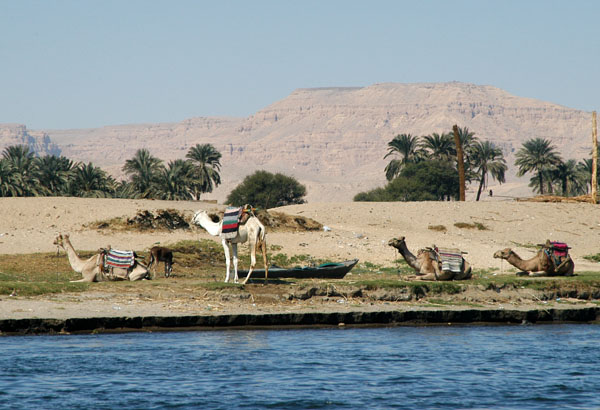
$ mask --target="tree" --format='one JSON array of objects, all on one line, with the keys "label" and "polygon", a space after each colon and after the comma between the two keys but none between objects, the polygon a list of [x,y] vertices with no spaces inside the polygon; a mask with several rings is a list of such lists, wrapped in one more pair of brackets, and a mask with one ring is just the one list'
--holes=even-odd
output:
[{"label": "tree", "polygon": [[161,160],[151,155],[149,151],[145,149],[139,149],[133,158],[126,161],[122,169],[126,174],[130,176],[131,181],[137,192],[137,196],[144,198],[148,198],[152,197],[152,190],[160,172],[163,168]]},{"label": "tree", "polygon": [[479,180],[479,184],[476,199],[477,202],[479,200],[483,189],[487,187],[488,172],[491,176],[491,177],[501,183],[505,182],[505,173],[507,169],[506,163],[501,149],[494,146],[494,144],[488,141],[481,142],[477,140],[472,147],[472,163]]},{"label": "tree", "polygon": [[197,200],[200,199],[200,193],[210,192],[221,183],[220,174],[219,175],[221,164],[220,165],[221,153],[217,151],[215,147],[210,144],[197,144],[188,151],[186,157],[194,166],[194,180],[191,187],[191,193],[193,198]]},{"label": "tree", "polygon": [[419,201],[458,199],[459,191],[459,180],[457,171],[451,161],[430,160],[432,161],[424,161],[417,164],[407,164],[402,170],[399,176],[390,182],[384,188],[377,188],[371,191],[357,194],[354,198],[354,201]]},{"label": "tree", "polygon": [[167,200],[184,200],[192,198],[190,193],[193,185],[193,175],[194,171],[192,163],[178,158],[177,160],[169,162],[167,168],[162,169],[158,177],[155,189],[156,198]]},{"label": "tree", "polygon": [[562,196],[578,195],[585,192],[587,183],[586,176],[578,166],[574,159],[570,159],[565,162],[560,162],[555,168],[551,169],[551,174],[553,178],[553,183],[555,180],[559,184]]},{"label": "tree", "polygon": [[408,134],[399,134],[388,143],[388,152],[384,157],[384,159],[392,155],[396,155],[400,156],[400,159],[394,158],[388,164],[385,169],[386,177],[389,181],[396,177],[405,164],[417,162],[421,153],[419,137]]},{"label": "tree", "polygon": [[40,185],[44,188],[48,195],[53,196],[59,196],[68,194],[69,190],[69,185],[74,176],[74,170],[79,165],[65,157],[52,155],[47,155],[42,157],[37,158],[38,177]]},{"label": "tree", "polygon": [[522,176],[526,173],[530,172],[535,174],[537,181],[536,185],[539,190],[540,194],[544,195],[544,171],[559,164],[562,160],[556,150],[556,148],[548,139],[536,138],[524,142],[522,147],[517,151],[515,165],[519,166],[518,176]]},{"label": "tree", "polygon": [[80,164],[75,168],[74,173],[73,182],[71,188],[73,195],[79,197],[101,198],[113,196],[114,188],[112,187],[111,180],[108,176],[107,173],[100,168],[95,166],[91,162],[87,164]]},{"label": "tree", "polygon": [[294,204],[300,204],[305,202],[303,198],[306,194],[306,190],[305,186],[299,183],[295,178],[284,175],[280,173],[274,174],[260,169],[253,174],[246,177],[227,197],[227,202],[233,206],[241,206],[247,204],[266,209]]},{"label": "tree", "polygon": [[18,176],[14,169],[13,165],[8,160],[4,159],[0,159],[0,197],[16,197],[21,196],[21,192],[19,187],[17,184],[17,178]]},{"label": "tree", "polygon": [[44,189],[40,187],[37,175],[38,170],[34,155],[27,145],[16,145],[5,148],[3,154],[3,158],[9,162],[14,173],[14,183],[21,196],[36,196],[45,193]]},{"label": "tree", "polygon": [[[581,174],[584,179],[585,177],[586,190],[585,188],[586,193],[591,191],[592,176],[593,164],[593,158],[589,158],[580,161],[577,165],[577,168]],[[600,163],[597,170],[597,174],[600,175]]]},{"label": "tree", "polygon": [[424,136],[423,148],[427,151],[431,160],[447,160],[456,155],[456,152],[452,134],[448,133],[443,134],[433,133],[430,135]]}]

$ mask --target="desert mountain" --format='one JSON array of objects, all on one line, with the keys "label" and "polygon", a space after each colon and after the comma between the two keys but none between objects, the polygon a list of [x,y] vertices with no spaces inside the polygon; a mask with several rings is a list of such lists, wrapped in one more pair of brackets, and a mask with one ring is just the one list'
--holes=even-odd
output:
[{"label": "desert mountain", "polygon": [[145,148],[166,162],[183,157],[194,144],[211,143],[222,153],[222,186],[204,198],[222,200],[245,176],[258,169],[284,173],[295,177],[307,186],[309,202],[328,201],[350,201],[356,193],[385,184],[384,170],[386,163],[387,143],[398,134],[426,135],[435,132],[449,132],[454,124],[469,128],[480,140],[490,140],[503,149],[509,168],[506,185],[492,187],[497,195],[531,195],[527,187],[529,176],[515,177],[514,154],[527,139],[538,137],[550,139],[564,159],[589,157],[591,150],[591,114],[551,103],[515,96],[495,87],[452,82],[412,84],[384,83],[366,87],[301,89],[246,118],[193,118],[177,123],[141,124],[84,129],[27,131],[23,125],[0,124],[0,148],[19,143],[28,143],[41,154],[58,152],[76,161],[92,162],[118,177],[122,177],[121,166],[140,148]]}]

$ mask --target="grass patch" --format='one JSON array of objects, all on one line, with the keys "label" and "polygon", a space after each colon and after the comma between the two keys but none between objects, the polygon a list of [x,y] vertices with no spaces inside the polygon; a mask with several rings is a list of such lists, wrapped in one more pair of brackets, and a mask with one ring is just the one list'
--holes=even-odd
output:
[{"label": "grass patch", "polygon": [[541,248],[537,245],[529,243],[528,244],[524,244],[512,241],[511,241],[515,246],[524,248],[529,249],[538,249]]},{"label": "grass patch", "polygon": [[427,229],[439,232],[446,232],[447,230],[447,228],[443,225],[429,225]]},{"label": "grass patch", "polygon": [[583,256],[584,259],[595,262],[600,262],[600,253],[596,253],[598,254],[591,255],[587,255]]},{"label": "grass patch", "polygon": [[469,223],[463,222],[458,222],[454,224],[454,226],[460,229],[470,229],[485,230],[489,230],[489,228],[483,224],[478,222]]}]

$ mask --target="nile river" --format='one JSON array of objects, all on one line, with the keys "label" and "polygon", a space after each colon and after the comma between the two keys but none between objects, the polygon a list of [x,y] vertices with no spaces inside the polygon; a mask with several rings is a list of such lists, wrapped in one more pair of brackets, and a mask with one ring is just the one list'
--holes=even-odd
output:
[{"label": "nile river", "polygon": [[30,336],[0,337],[0,409],[161,409],[165,408],[248,409],[462,409],[600,409],[600,325],[538,325],[534,326],[455,327],[417,327],[275,330],[244,330],[109,334],[66,336]]}]

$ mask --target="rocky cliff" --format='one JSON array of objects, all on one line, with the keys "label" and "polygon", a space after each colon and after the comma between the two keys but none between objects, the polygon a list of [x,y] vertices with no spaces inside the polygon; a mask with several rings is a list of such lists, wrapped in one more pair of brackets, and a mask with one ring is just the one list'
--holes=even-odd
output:
[{"label": "rocky cliff", "polygon": [[[128,125],[76,130],[45,130],[35,132],[58,146],[62,154],[74,160],[92,162],[119,177],[125,160],[131,158],[138,148],[147,148],[154,155],[164,160],[183,158],[191,146],[200,143],[211,143],[223,154],[222,163],[223,185],[207,197],[221,200],[247,175],[258,169],[285,173],[298,179],[308,187],[307,201],[349,201],[358,192],[385,184],[383,169],[386,164],[387,143],[398,133],[423,135],[450,131],[454,123],[470,129],[481,140],[491,140],[503,149],[509,168],[507,184],[493,188],[497,194],[514,195],[528,195],[528,177],[515,178],[514,155],[526,139],[537,137],[548,138],[555,144],[564,159],[589,157],[591,149],[591,114],[546,102],[514,96],[495,87],[453,82],[449,83],[400,84],[389,83],[357,88],[332,88],[298,89],[286,98],[271,105],[246,118],[193,118],[177,123]],[[0,147],[8,145],[9,133],[0,131]]]}]

